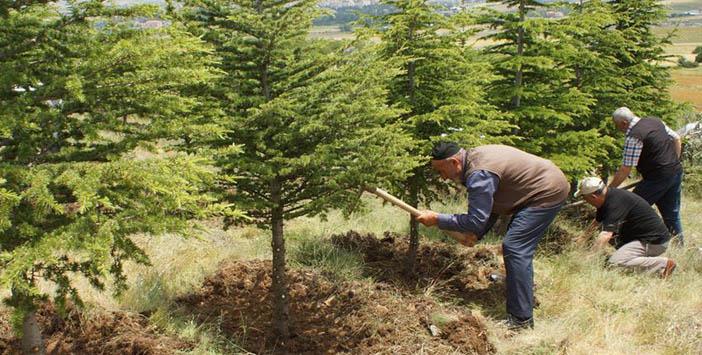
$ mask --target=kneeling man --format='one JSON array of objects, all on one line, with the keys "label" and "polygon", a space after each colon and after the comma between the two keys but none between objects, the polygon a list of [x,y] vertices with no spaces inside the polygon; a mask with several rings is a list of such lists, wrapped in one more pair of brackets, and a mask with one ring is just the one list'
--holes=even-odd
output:
[{"label": "kneeling man", "polygon": [[595,248],[600,249],[613,239],[616,251],[609,259],[609,263],[619,266],[657,274],[664,278],[670,276],[676,265],[672,259],[660,256],[667,248],[670,238],[670,234],[663,221],[643,198],[629,191],[606,186],[600,178],[594,177],[588,177],[581,180],[579,187],[575,194],[576,197],[581,196],[590,204],[597,208],[596,220],[602,224],[602,229],[595,243]]}]

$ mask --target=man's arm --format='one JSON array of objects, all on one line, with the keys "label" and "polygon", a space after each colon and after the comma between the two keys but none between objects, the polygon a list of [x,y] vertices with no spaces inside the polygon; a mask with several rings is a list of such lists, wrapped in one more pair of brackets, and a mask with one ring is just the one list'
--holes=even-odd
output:
[{"label": "man's arm", "polygon": [[614,233],[607,231],[604,231],[600,232],[593,246],[593,250],[600,250],[604,248],[608,243],[614,235]]},{"label": "man's arm", "polygon": [[485,234],[489,225],[494,199],[493,195],[497,189],[499,182],[499,178],[494,174],[488,171],[480,170],[472,173],[466,180],[466,186],[468,193],[468,200],[469,204],[467,213],[463,214],[439,214],[438,219],[438,227],[445,230],[453,230],[461,232],[470,232],[480,237]]},{"label": "man's arm", "polygon": [[673,140],[673,142],[677,157],[679,158],[681,157],[682,147],[682,143],[680,135],[676,132],[671,129],[664,123],[665,129],[667,133]]},{"label": "man's arm", "polygon": [[612,181],[610,182],[609,186],[612,187],[618,187],[622,182],[628,178],[631,172],[632,168],[631,166],[626,166],[622,165],[615,174]]},{"label": "man's arm", "polygon": [[584,232],[575,239],[575,243],[578,245],[584,245],[586,240],[587,241],[590,237],[591,235],[595,230],[598,227],[599,223],[596,219],[593,219]]},{"label": "man's arm", "polygon": [[[474,246],[477,242],[479,238],[475,233],[468,231],[469,232],[464,232],[447,230],[443,230],[444,233],[461,244],[470,247]],[[439,214],[433,211],[428,210],[420,211],[422,213],[415,219],[426,226],[436,226],[439,222]]]},{"label": "man's arm", "polygon": [[637,166],[643,147],[643,142],[635,137],[627,136],[625,139],[622,164],[616,173],[609,185],[611,187],[618,187],[622,182],[628,178],[633,166]]},{"label": "man's arm", "polygon": [[478,236],[471,232],[466,232],[444,231],[444,233],[461,244],[468,247],[473,247],[478,241]]}]

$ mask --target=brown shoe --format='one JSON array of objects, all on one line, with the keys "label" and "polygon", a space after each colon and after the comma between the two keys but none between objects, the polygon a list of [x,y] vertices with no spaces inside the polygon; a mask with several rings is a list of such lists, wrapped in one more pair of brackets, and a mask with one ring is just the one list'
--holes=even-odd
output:
[{"label": "brown shoe", "polygon": [[661,277],[664,279],[668,278],[676,268],[676,264],[672,259],[668,259],[667,263],[664,269],[661,274]]}]

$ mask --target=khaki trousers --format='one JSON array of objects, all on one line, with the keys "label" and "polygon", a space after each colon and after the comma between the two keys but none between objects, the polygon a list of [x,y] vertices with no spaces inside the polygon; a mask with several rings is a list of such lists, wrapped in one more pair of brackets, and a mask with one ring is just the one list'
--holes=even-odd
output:
[{"label": "khaki trousers", "polygon": [[668,258],[664,257],[659,257],[667,248],[668,243],[660,244],[651,244],[635,240],[624,245],[618,249],[609,259],[609,263],[621,267],[632,268],[649,273],[662,272],[666,266]]}]

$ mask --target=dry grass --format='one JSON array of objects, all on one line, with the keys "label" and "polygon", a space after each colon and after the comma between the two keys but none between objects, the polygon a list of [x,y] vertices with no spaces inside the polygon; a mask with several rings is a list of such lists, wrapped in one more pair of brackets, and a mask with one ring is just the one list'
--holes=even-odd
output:
[{"label": "dry grass", "polygon": [[351,39],[355,38],[354,33],[350,32],[342,32],[338,26],[314,26],[310,31],[309,36],[310,38],[319,39],[329,39],[336,40]]},{"label": "dry grass", "polygon": [[684,200],[683,211],[687,242],[687,248],[669,250],[667,254],[678,262],[679,266],[673,278],[664,280],[645,275],[626,273],[619,270],[603,268],[603,256],[577,250],[549,259],[536,260],[536,279],[540,287],[537,294],[542,305],[536,312],[537,323],[535,329],[510,338],[500,338],[498,330],[495,340],[500,353],[539,353],[605,354],[698,354],[702,352],[702,297],[699,292],[702,288],[702,253],[698,248],[702,243],[702,224],[697,217],[702,205],[701,201]]},{"label": "dry grass", "polygon": [[[486,321],[491,338],[500,354],[546,354],[557,353],[580,354],[702,354],[702,254],[697,248],[702,245],[702,221],[697,217],[702,207],[702,202],[685,198],[683,206],[684,223],[687,239],[687,249],[671,249],[668,254],[678,261],[679,267],[672,279],[665,281],[656,278],[604,268],[603,255],[595,255],[586,250],[572,250],[556,256],[538,256],[535,261],[535,274],[541,306],[536,311],[536,328],[513,336],[477,306],[473,311]],[[270,259],[268,232],[251,227],[224,232],[214,224],[200,239],[171,236],[151,237],[137,236],[138,243],[146,249],[155,265],[151,268],[129,265],[127,271],[130,276],[131,288],[119,301],[81,285],[82,293],[90,302],[107,308],[137,311],[152,310],[151,321],[170,333],[175,333],[198,344],[193,353],[229,353],[238,346],[222,336],[216,328],[206,328],[170,314],[169,305],[172,299],[196,289],[205,277],[214,273],[221,260]],[[381,205],[376,198],[367,197],[368,210],[345,219],[339,212],[330,213],[326,221],[315,218],[301,218],[285,224],[289,251],[308,241],[351,230],[380,234],[387,230],[402,233],[407,232],[407,214],[395,208]],[[464,202],[459,198],[443,206],[432,206],[437,210],[454,212],[464,210]]]},{"label": "dry grass", "polygon": [[698,111],[702,111],[702,68],[698,68],[691,69],[676,69],[671,73],[675,83],[670,89],[670,94],[675,101],[682,102],[688,102],[694,105]]},{"label": "dry grass", "polygon": [[[603,255],[595,255],[586,250],[574,250],[552,257],[539,257],[535,260],[536,280],[539,286],[538,296],[542,306],[536,310],[536,328],[510,337],[494,318],[486,317],[491,339],[500,353],[516,353],[629,354],[633,353],[656,354],[693,354],[702,352],[702,298],[699,292],[702,288],[702,255],[697,248],[702,244],[702,222],[696,217],[702,208],[702,201],[684,200],[684,220],[688,248],[670,250],[668,254],[678,261],[679,268],[671,280],[665,281],[645,275],[631,274],[603,267]],[[222,259],[268,258],[267,233],[249,228],[247,238],[235,233],[226,238],[215,238],[210,241],[179,240],[173,238],[155,239],[147,245],[155,262],[155,269],[141,271],[158,276],[164,284],[144,282],[141,276],[135,280],[132,296],[121,301],[121,308],[142,309],[154,305],[153,297],[169,298],[192,289]],[[406,214],[392,207],[380,205],[377,200],[369,198],[370,211],[352,216],[347,220],[337,213],[330,214],[325,222],[315,218],[303,218],[287,223],[289,249],[311,238],[321,238],[351,229],[379,234],[386,230],[403,233],[407,231]],[[433,206],[438,210],[459,211],[464,208],[460,199],[446,206]],[[157,285],[158,292],[148,292]]]},{"label": "dry grass", "polygon": [[702,4],[695,0],[665,0],[661,2],[666,5],[671,9],[675,11],[682,11],[702,8]]},{"label": "dry grass", "polygon": [[[692,27],[654,27],[653,32],[659,35],[666,35],[674,31],[675,32],[672,41],[675,43],[702,43],[702,27],[690,26]],[[702,4],[699,5],[702,7]]]}]

